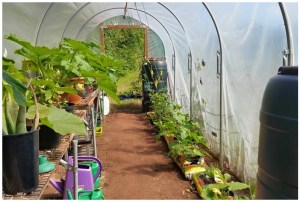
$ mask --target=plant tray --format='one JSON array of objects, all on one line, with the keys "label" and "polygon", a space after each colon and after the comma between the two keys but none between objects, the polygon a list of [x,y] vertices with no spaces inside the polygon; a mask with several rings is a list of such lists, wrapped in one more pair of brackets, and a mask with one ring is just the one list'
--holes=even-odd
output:
[{"label": "plant tray", "polygon": [[[192,179],[196,188],[197,191],[200,197],[203,199],[202,195],[203,191],[203,188],[209,185],[209,184],[213,184],[217,183],[213,180],[210,181],[212,182],[205,182],[204,178],[203,180],[203,175],[200,174],[202,173],[195,173],[193,174],[192,175]],[[235,196],[245,196],[249,198],[247,199],[251,199],[250,189],[248,188],[245,189],[232,192],[233,196],[229,196],[227,199],[234,200],[236,199]],[[240,198],[238,199],[243,199],[241,198]]]},{"label": "plant tray", "polygon": [[103,133],[102,127],[96,127],[96,136],[101,136]]},{"label": "plant tray", "polygon": [[[205,172],[205,167],[207,167],[207,164],[204,162],[203,162],[199,164],[188,164],[184,162],[186,162],[183,158],[180,162],[178,159],[174,159],[173,157],[173,159],[180,169],[187,179],[192,180],[192,174],[197,173],[201,173]],[[174,140],[172,136],[165,136],[167,135],[163,136],[164,139],[170,150],[169,143],[170,145],[170,142],[174,141]]]}]

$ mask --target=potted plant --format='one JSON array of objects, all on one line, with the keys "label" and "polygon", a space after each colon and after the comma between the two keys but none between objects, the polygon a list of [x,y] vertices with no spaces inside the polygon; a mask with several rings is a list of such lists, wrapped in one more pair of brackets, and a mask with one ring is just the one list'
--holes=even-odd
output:
[{"label": "potted plant", "polygon": [[[7,39],[17,43],[23,47],[15,52],[27,59],[23,63],[22,72],[32,72],[30,73],[38,76],[31,78],[31,83],[35,90],[35,93],[39,99],[39,103],[49,106],[55,106],[58,108],[66,108],[70,101],[70,97],[80,98],[72,104],[77,104],[81,102],[81,98],[78,94],[84,95],[84,85],[94,83],[99,80],[102,82],[97,82],[97,85],[107,90],[113,98],[117,97],[114,93],[116,88],[110,77],[113,77],[107,73],[105,68],[111,64],[107,61],[102,68],[102,72],[96,72],[94,66],[100,66],[101,64],[93,51],[84,42],[80,42],[72,39],[64,39],[58,48],[53,48],[33,46],[31,43],[14,35],[6,35]],[[61,135],[48,127],[47,122],[41,120],[40,141],[40,149],[51,149],[59,144]],[[32,100],[33,96],[30,92],[28,94],[29,100]]]},{"label": "potted plant", "polygon": [[[9,60],[4,58],[2,66],[2,76],[3,74],[2,87],[3,96],[2,103],[2,133],[3,149],[2,153],[3,157],[3,192],[9,194],[15,194],[18,192],[23,192],[28,193],[34,190],[38,185],[38,162],[39,140],[39,132],[38,125],[41,123],[48,126],[61,134],[74,133],[81,135],[86,134],[86,128],[83,122],[79,118],[74,115],[56,107],[38,104],[38,99],[35,94],[35,90],[31,82],[32,80],[30,73],[16,68],[13,60]],[[27,131],[26,124],[26,119],[33,120],[33,124],[29,132]],[[26,96],[29,91],[32,95],[32,100],[27,100],[28,96]]]},{"label": "potted plant", "polygon": [[53,68],[60,72],[61,80],[65,83],[70,82],[71,77],[71,85],[75,86],[78,91],[78,87],[82,89],[81,85],[77,86],[79,80],[82,85],[82,78],[84,78],[84,85],[91,85],[99,87],[113,99],[119,103],[119,99],[116,94],[117,90],[116,85],[116,80],[115,76],[117,73],[116,69],[120,68],[120,64],[115,60],[105,55],[100,55],[92,49],[96,48],[100,50],[100,47],[94,43],[90,42],[83,42],[68,38],[64,38],[60,44],[59,48],[61,54],[55,59],[60,62],[59,65],[54,65]]}]

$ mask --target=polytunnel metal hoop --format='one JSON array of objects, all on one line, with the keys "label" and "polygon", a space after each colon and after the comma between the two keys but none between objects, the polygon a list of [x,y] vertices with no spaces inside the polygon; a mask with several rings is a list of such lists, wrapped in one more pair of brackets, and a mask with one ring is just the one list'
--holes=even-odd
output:
[{"label": "polytunnel metal hoop", "polygon": [[223,76],[222,63],[223,65],[222,56],[222,43],[219,30],[213,15],[207,6],[203,1],[202,3],[210,16],[212,20],[216,30],[219,42],[219,48],[220,48],[219,52],[219,56],[218,58],[219,64],[217,64],[217,68],[219,67],[220,88],[220,102],[219,100],[220,108],[220,132],[219,130],[220,136],[220,157],[219,161],[221,170],[224,171],[223,163],[224,159],[223,146],[223,126],[222,128],[223,122],[222,118],[223,116],[223,99],[222,101],[223,95]]},{"label": "polytunnel metal hoop", "polygon": [[[294,64],[294,51],[293,38],[291,30],[290,21],[288,15],[286,14],[286,10],[284,4],[281,2],[278,3],[281,11],[285,27],[286,34],[287,40],[287,50],[283,50],[283,66],[293,66]],[[286,58],[287,56],[287,60]]]},{"label": "polytunnel metal hoop", "polygon": [[188,55],[188,71],[190,75],[190,120],[192,120],[192,110],[193,112],[192,105],[192,80],[193,82],[192,77],[192,72],[193,74],[192,67],[192,56],[191,51]]},{"label": "polytunnel metal hoop", "polygon": [[90,4],[90,2],[85,4],[81,7],[72,15],[67,24],[65,27],[64,31],[63,32],[61,40],[63,39],[63,35],[64,36],[67,29],[71,23],[72,19],[74,19],[75,16],[84,8],[88,5]]},{"label": "polytunnel metal hoop", "polygon": [[43,23],[48,12],[53,5],[53,3],[51,3],[47,9],[39,25],[39,27],[37,33],[35,43],[35,47],[37,44],[38,40],[41,28],[41,26]]}]

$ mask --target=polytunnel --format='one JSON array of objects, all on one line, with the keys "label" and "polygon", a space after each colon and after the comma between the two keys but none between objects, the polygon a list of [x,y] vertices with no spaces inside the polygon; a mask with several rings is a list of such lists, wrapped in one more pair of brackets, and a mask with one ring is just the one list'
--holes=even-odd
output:
[{"label": "polytunnel", "polygon": [[[245,182],[255,183],[258,168],[259,116],[264,89],[270,78],[277,74],[279,67],[284,66],[298,66],[298,3],[256,2],[204,2],[58,2],[6,2],[2,4],[3,16],[3,35],[13,33],[39,46],[55,46],[65,37],[81,40],[90,41],[101,44],[101,37],[100,30],[109,26],[126,25],[137,25],[147,29],[148,39],[148,50],[149,57],[166,57],[168,72],[169,96],[183,107],[181,111],[189,113],[191,119],[201,122],[204,126],[203,131],[207,140],[209,149],[224,163],[228,164],[230,170]],[[10,41],[2,40],[2,52],[7,52],[7,57],[17,57],[12,53],[18,46]]]}]

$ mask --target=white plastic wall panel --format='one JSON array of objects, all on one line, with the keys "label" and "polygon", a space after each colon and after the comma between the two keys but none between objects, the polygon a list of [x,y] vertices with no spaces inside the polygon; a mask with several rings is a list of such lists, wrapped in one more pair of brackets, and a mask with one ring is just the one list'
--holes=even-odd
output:
[{"label": "white plastic wall panel", "polygon": [[[4,37],[7,34],[14,34],[28,40],[34,44],[38,30],[39,25],[50,3],[44,3],[42,4],[38,3],[34,4],[28,3],[24,5],[24,3],[3,3],[2,8],[3,11],[2,16],[2,32]],[[6,48],[8,54],[7,57],[10,58],[15,57],[17,62],[23,59],[19,56],[18,56],[13,53],[16,49],[20,48],[20,46],[13,42],[3,39],[2,42],[2,53]]]},{"label": "white plastic wall panel", "polygon": [[208,6],[215,15],[220,31],[222,39],[223,53],[224,109],[224,135],[225,153],[231,169],[238,174],[238,176],[246,181],[255,181],[257,170],[257,158],[259,134],[259,114],[263,92],[268,80],[277,73],[278,68],[282,65],[282,51],[286,46],[286,39],[283,22],[279,7],[277,3],[213,3]]}]

